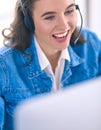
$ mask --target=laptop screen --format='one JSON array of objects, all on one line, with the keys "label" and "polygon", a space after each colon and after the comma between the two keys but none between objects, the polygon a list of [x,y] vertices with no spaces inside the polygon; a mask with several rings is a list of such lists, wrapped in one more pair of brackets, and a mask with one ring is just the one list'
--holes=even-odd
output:
[{"label": "laptop screen", "polygon": [[97,78],[97,79],[90,80],[79,84],[77,84],[73,87],[68,88],[70,89],[65,89],[53,94],[52,93],[37,97],[38,98],[33,98],[29,100],[24,102],[20,105],[19,105],[15,111],[15,130],[101,130],[101,78]]}]

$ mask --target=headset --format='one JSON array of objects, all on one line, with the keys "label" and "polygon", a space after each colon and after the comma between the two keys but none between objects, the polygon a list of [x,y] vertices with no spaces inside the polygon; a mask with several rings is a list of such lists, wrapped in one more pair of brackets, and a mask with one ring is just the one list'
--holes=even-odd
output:
[{"label": "headset", "polygon": [[[25,4],[25,0],[21,0],[21,6],[24,17],[24,23],[27,28],[30,32],[34,33],[35,28],[33,19],[32,18]],[[78,34],[77,35],[73,41],[73,43],[75,46],[80,36],[83,24],[83,19],[79,6],[76,4],[74,4],[74,5],[79,12],[81,19],[81,23]]]},{"label": "headset", "polygon": [[82,14],[78,5],[75,4],[76,8],[79,12],[81,20],[81,24],[79,30],[79,31],[74,41],[73,42],[75,46],[80,36],[83,24],[83,19]]},{"label": "headset", "polygon": [[21,6],[24,17],[24,23],[27,28],[30,32],[34,33],[35,27],[34,26],[34,22],[31,16],[31,15],[28,10],[25,3],[25,0],[21,0]]}]

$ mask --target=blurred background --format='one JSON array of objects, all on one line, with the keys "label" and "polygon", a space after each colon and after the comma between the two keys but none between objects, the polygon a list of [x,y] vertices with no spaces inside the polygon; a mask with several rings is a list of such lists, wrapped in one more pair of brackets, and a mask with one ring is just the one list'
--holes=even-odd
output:
[{"label": "blurred background", "polygon": [[[81,12],[83,16],[84,22],[83,26],[88,28],[95,32],[95,34],[96,32],[98,36],[101,40],[101,12],[100,14],[101,10],[100,12],[101,4],[101,0],[75,0],[77,4],[79,4]],[[0,5],[0,46],[4,45],[3,44],[3,38],[1,34],[2,29],[5,28],[9,27],[9,26],[13,19],[14,14],[14,10],[15,4],[17,0],[3,0]]]}]

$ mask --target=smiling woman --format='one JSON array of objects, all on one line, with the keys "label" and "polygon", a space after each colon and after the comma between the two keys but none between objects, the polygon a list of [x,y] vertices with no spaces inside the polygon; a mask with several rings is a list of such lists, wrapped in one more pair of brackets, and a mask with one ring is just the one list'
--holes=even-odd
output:
[{"label": "smiling woman", "polygon": [[[79,6],[76,4],[74,0],[17,0],[15,8],[15,13],[13,21],[9,29],[3,28],[4,43],[5,47],[4,45],[0,50],[0,108],[0,112],[2,115],[0,122],[0,130],[14,130],[14,123],[13,125],[14,118],[13,114],[16,107],[20,102],[32,97],[34,97],[40,94],[56,92],[64,88],[72,87],[72,85],[89,79],[98,77],[101,73],[101,42],[96,35],[96,34],[87,29],[83,28],[82,27],[83,20]],[[81,17],[81,21],[80,28],[78,25],[78,12]],[[4,33],[9,30],[11,32],[8,34]]]}]

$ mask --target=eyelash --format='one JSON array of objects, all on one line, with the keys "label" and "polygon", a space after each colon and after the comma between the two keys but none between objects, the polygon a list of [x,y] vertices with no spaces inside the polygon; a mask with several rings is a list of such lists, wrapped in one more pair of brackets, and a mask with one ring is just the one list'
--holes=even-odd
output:
[{"label": "eyelash", "polygon": [[46,17],[45,20],[52,20],[56,17],[54,16],[48,16],[50,17]]},{"label": "eyelash", "polygon": [[74,12],[74,9],[73,9],[66,11],[65,14],[70,14]]}]

